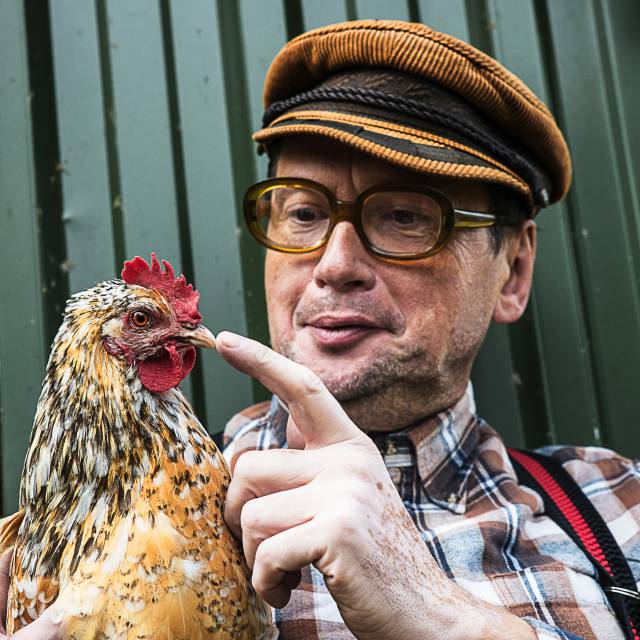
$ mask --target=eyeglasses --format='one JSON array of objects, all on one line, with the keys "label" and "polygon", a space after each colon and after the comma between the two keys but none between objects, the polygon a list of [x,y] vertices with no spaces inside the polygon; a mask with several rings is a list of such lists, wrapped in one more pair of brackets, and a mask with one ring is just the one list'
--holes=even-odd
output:
[{"label": "eyeglasses", "polygon": [[244,213],[249,230],[258,242],[275,251],[298,254],[317,250],[326,244],[335,226],[342,221],[351,221],[364,247],[376,256],[396,260],[414,260],[430,256],[442,250],[456,228],[478,228],[496,225],[514,225],[513,220],[494,214],[456,209],[444,193],[430,187],[386,185],[373,187],[362,192],[353,203],[340,201],[323,185],[307,179],[289,178],[275,178],[259,182],[249,188],[244,196]]}]

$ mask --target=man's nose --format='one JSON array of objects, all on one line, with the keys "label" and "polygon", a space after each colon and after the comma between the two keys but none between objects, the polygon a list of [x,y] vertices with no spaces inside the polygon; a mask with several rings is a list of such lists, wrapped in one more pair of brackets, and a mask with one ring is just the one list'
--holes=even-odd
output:
[{"label": "man's nose", "polygon": [[322,255],[314,270],[313,275],[314,280],[319,287],[328,286],[337,291],[355,288],[371,289],[375,283],[376,274],[372,263],[375,259],[364,247],[354,227],[351,222],[342,221],[337,224],[324,248]]}]

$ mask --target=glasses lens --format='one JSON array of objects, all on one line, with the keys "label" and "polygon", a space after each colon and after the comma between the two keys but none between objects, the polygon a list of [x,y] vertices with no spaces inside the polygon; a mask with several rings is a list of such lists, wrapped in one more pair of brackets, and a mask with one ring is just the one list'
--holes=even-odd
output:
[{"label": "glasses lens", "polygon": [[297,186],[274,186],[265,192],[257,199],[256,206],[257,217],[263,233],[270,243],[289,248],[299,249],[312,247],[323,240],[330,224],[331,208],[329,202],[323,193],[312,188]]},{"label": "glasses lens", "polygon": [[419,254],[430,250],[437,242],[442,230],[443,218],[441,205],[434,199],[428,195],[415,192],[391,191],[374,193],[363,203],[363,227],[370,244],[387,253],[400,255],[405,254]]}]

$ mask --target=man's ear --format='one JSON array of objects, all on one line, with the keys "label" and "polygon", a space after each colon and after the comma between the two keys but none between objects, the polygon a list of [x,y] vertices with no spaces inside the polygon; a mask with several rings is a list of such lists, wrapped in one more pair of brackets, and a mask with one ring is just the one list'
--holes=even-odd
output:
[{"label": "man's ear", "polygon": [[528,220],[523,223],[522,228],[509,240],[502,259],[506,260],[507,276],[500,290],[494,311],[493,320],[497,323],[511,323],[519,319],[525,310],[531,289],[536,250],[537,229],[536,224],[533,220]]}]

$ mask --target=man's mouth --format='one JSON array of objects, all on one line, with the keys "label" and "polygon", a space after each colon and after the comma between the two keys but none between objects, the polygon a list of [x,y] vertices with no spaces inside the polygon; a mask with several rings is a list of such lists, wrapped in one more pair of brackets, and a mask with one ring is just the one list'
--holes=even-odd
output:
[{"label": "man's mouth", "polygon": [[321,346],[337,348],[344,348],[352,346],[374,333],[388,330],[383,325],[370,318],[358,315],[339,316],[329,315],[321,315],[310,319],[305,324],[309,329],[316,342]]}]

